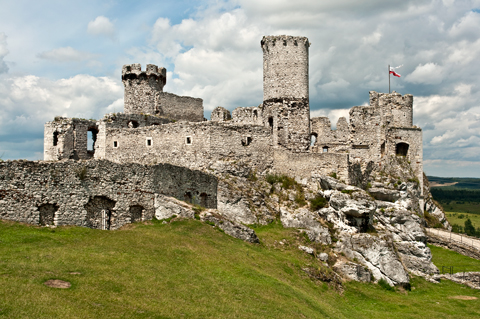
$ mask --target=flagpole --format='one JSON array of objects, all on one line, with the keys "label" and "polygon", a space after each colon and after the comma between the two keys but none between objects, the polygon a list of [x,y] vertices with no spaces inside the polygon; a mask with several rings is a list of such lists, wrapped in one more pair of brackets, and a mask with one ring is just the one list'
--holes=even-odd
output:
[{"label": "flagpole", "polygon": [[389,95],[391,93],[390,86],[390,65],[388,65],[388,70],[389,84]]}]

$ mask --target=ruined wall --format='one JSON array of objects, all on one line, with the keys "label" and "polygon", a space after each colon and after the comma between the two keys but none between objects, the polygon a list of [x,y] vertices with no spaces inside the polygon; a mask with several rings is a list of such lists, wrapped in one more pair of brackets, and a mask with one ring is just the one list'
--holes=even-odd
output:
[{"label": "ruined wall", "polygon": [[232,119],[230,112],[230,111],[220,106],[217,106],[211,113],[211,121],[218,122],[223,122],[228,121]]},{"label": "ruined wall", "polygon": [[259,126],[252,127],[246,126],[230,125],[209,121],[211,122],[193,123],[179,122],[159,126],[154,128],[150,127],[138,128],[129,130],[123,129],[107,128],[106,153],[106,158],[115,162],[160,163],[169,163],[195,169],[207,169],[217,161],[221,160],[225,161],[229,160],[247,162],[254,168],[262,170],[269,166],[272,161],[271,141],[269,129]]},{"label": "ruined wall", "polygon": [[397,127],[409,127],[413,126],[413,96],[410,94],[402,95],[394,91],[391,93],[379,93],[374,91],[370,91],[370,105],[379,108],[384,119],[384,124]]},{"label": "ruined wall", "polygon": [[264,101],[276,98],[303,98],[308,100],[309,94],[308,78],[309,58],[308,50],[310,45],[307,37],[299,37],[282,35],[280,36],[264,36],[261,41],[261,45],[263,52],[263,72],[264,78],[263,82],[264,92]]},{"label": "ruined wall", "polygon": [[133,221],[151,219],[154,214],[155,194],[162,194],[180,199],[195,199],[205,207],[216,208],[217,179],[213,176],[204,173],[170,165],[160,165],[148,166],[136,164],[117,164],[107,161],[70,161],[57,162],[6,161],[0,163],[0,219],[12,220],[34,224],[75,225],[96,228],[116,229]]},{"label": "ruined wall", "polygon": [[[419,128],[388,128],[387,134],[386,153],[390,156],[405,156],[408,160],[418,179],[423,191],[423,153],[422,130]],[[405,149],[405,145],[408,145],[408,149]]]},{"label": "ruined wall", "polygon": [[56,117],[54,121],[46,123],[44,127],[44,160],[78,159],[89,159],[93,157],[93,148],[91,151],[87,151],[88,132],[90,129],[94,141],[96,140],[98,129],[96,122],[97,121],[71,118]]},{"label": "ruined wall", "polygon": [[153,64],[148,64],[145,71],[141,71],[141,64],[132,64],[130,65],[124,65],[122,69],[122,81],[124,85],[124,112],[128,114],[160,114],[160,111],[158,107],[158,99],[159,95],[163,90],[163,88],[166,83],[166,68],[159,68]]},{"label": "ruined wall", "polygon": [[237,124],[254,125],[263,125],[264,121],[263,120],[263,109],[260,107],[251,106],[253,107],[239,107],[233,110],[232,118],[233,122]]},{"label": "ruined wall", "polygon": [[272,99],[264,102],[263,118],[265,127],[270,128],[274,146],[280,145],[294,152],[302,152],[308,150],[310,146],[310,111],[307,99]]},{"label": "ruined wall", "polygon": [[311,177],[312,173],[319,174],[328,175],[333,172],[335,172],[340,180],[348,182],[348,170],[349,154],[321,153],[292,153],[288,151],[279,149],[275,149],[274,154],[274,170],[279,173],[302,178],[307,178]]},{"label": "ruined wall", "polygon": [[187,96],[179,96],[171,93],[163,92],[158,94],[158,102],[159,114],[165,117],[178,121],[182,120],[192,122],[202,122],[204,118],[203,100],[199,98],[195,98]]},{"label": "ruined wall", "polygon": [[332,130],[330,120],[326,117],[317,117],[311,119],[311,134],[313,136],[314,144],[310,148],[311,152],[320,153],[325,152],[346,153],[350,150],[349,140],[350,134],[348,124],[344,117],[340,117],[337,122],[336,130]]},{"label": "ruined wall", "polygon": [[359,159],[367,162],[372,161],[376,162],[381,159],[382,153],[381,149],[382,145],[385,140],[385,127],[383,124],[381,114],[378,108],[371,106],[355,106],[350,111],[350,139],[351,147],[349,152],[351,155],[351,159]]}]

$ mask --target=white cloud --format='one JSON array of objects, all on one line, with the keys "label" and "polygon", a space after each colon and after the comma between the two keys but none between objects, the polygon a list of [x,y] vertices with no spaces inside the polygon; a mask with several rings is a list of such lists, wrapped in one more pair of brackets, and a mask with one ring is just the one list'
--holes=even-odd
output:
[{"label": "white cloud", "polygon": [[59,48],[37,54],[37,58],[49,60],[57,62],[75,62],[92,59],[96,56],[90,53],[79,51],[71,47],[63,47]]},{"label": "white cloud", "polygon": [[106,17],[102,16],[98,16],[95,20],[91,21],[88,23],[87,32],[94,35],[101,35],[109,37],[113,39],[115,36],[116,32],[114,24]]},{"label": "white cloud", "polygon": [[5,33],[4,32],[0,32],[0,74],[8,72],[9,69],[4,60],[3,60],[5,56],[9,53],[9,50],[7,48],[7,43],[6,41],[7,37]]},{"label": "white cloud", "polygon": [[425,63],[427,64],[417,66],[415,70],[410,74],[406,76],[405,80],[412,83],[419,84],[419,83],[424,84],[440,84],[443,79],[443,70],[442,66],[440,66],[434,63]]}]

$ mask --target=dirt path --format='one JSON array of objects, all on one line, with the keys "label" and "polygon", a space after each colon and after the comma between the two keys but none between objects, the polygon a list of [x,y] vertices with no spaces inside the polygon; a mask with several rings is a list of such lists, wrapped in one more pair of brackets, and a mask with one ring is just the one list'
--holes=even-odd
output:
[{"label": "dirt path", "polygon": [[427,232],[440,237],[446,240],[447,241],[449,240],[465,244],[466,245],[471,246],[479,250],[480,250],[480,239],[476,239],[465,235],[454,233],[439,229],[433,228],[426,228]]}]

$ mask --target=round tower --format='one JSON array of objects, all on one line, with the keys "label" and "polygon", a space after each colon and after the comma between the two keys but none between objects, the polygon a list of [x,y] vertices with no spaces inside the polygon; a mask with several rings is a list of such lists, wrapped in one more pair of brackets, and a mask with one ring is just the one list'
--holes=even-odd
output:
[{"label": "round tower", "polygon": [[129,65],[124,65],[122,69],[122,81],[125,87],[124,94],[124,113],[129,114],[158,114],[162,112],[158,104],[159,93],[163,92],[163,88],[166,83],[166,69],[162,67],[160,68],[155,65],[148,64],[145,71],[141,71],[141,64],[133,64]]},{"label": "round tower", "polygon": [[281,146],[295,152],[304,152],[310,148],[310,122],[308,73],[309,63],[308,58],[309,40],[305,37],[301,37],[281,35],[282,36],[264,36],[261,42],[263,52],[264,90],[264,99],[263,103],[264,115],[264,125],[271,128],[274,146]]},{"label": "round tower", "polygon": [[282,36],[264,36],[261,42],[263,53],[263,73],[264,101],[274,98],[308,98],[309,94],[309,77],[308,73],[309,65],[309,43],[308,38],[304,37],[280,35]]}]

